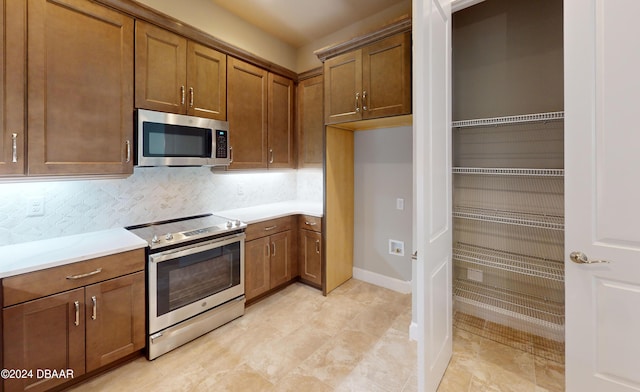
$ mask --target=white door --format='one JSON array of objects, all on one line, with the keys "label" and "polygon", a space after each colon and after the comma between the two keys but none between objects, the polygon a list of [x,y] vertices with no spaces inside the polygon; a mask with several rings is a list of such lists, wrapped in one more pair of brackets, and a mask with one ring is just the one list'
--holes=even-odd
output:
[{"label": "white door", "polygon": [[416,263],[416,285],[418,356],[418,390],[435,392],[449,362],[452,352],[452,254],[451,134],[451,17],[450,0],[413,0],[413,99],[414,155],[416,215],[416,232],[418,257]]},{"label": "white door", "polygon": [[[640,391],[640,129],[635,123],[636,115],[640,114],[640,25],[640,0],[564,0],[565,58],[565,182],[566,228],[566,383],[568,392],[610,391]],[[570,260],[569,252],[582,251],[590,261],[607,260],[608,264],[578,264]]]}]

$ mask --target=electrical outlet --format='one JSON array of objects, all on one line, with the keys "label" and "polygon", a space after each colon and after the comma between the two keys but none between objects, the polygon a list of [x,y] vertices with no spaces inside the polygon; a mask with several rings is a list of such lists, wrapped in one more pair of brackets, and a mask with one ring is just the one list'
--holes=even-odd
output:
[{"label": "electrical outlet", "polygon": [[44,197],[40,196],[41,197],[32,197],[27,199],[27,216],[33,217],[34,216],[43,216],[44,212],[45,204]]},{"label": "electrical outlet", "polygon": [[400,256],[404,256],[404,242],[402,241],[394,240],[390,239],[389,242],[389,254]]},{"label": "electrical outlet", "polygon": [[396,206],[397,210],[404,210],[404,199],[402,198],[397,198],[396,201]]}]

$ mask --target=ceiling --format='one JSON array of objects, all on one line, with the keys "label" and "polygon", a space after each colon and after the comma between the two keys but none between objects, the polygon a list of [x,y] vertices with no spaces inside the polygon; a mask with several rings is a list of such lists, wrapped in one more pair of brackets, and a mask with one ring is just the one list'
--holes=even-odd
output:
[{"label": "ceiling", "polygon": [[300,47],[348,26],[355,21],[359,21],[404,1],[405,0],[241,0],[210,0],[215,4],[238,16],[242,19],[296,48]]}]

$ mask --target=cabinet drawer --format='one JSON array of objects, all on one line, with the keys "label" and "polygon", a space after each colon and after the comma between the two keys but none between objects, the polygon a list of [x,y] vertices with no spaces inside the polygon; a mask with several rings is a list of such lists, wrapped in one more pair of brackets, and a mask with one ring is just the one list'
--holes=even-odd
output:
[{"label": "cabinet drawer", "polygon": [[322,230],[322,217],[317,217],[306,215],[298,215],[298,227],[301,229],[312,230],[310,231],[321,232]]},{"label": "cabinet drawer", "polygon": [[144,270],[145,260],[144,248],[106,256],[61,266],[18,275],[3,279],[2,283],[4,307],[65,291],[139,271]]},{"label": "cabinet drawer", "polygon": [[248,226],[245,232],[246,236],[246,241],[248,241],[270,235],[287,230],[291,230],[295,223],[295,216],[289,216],[287,217],[279,218],[256,223],[248,225]]}]

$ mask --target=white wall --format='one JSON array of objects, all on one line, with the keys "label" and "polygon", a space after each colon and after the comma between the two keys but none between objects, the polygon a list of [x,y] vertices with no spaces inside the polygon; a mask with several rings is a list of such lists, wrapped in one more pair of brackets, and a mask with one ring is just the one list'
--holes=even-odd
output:
[{"label": "white wall", "polygon": [[[412,191],[413,178],[412,161],[412,127],[400,127],[396,128],[361,131],[355,133],[354,180],[355,193],[354,212],[354,267],[387,277],[407,282],[412,281],[411,254],[413,250],[412,237],[413,198]],[[389,239],[404,241],[404,256],[389,255],[388,250]],[[404,210],[396,210],[396,198],[404,198]]]},{"label": "white wall", "polygon": [[[125,179],[13,183],[0,184],[0,246],[10,244],[119,227],[136,224],[262,204],[298,199],[308,201],[322,202],[322,171],[318,169],[229,173],[212,173],[209,168],[177,168],[135,168],[133,175]],[[27,217],[27,204],[30,197],[43,197],[45,201],[45,215],[36,217]]]}]

